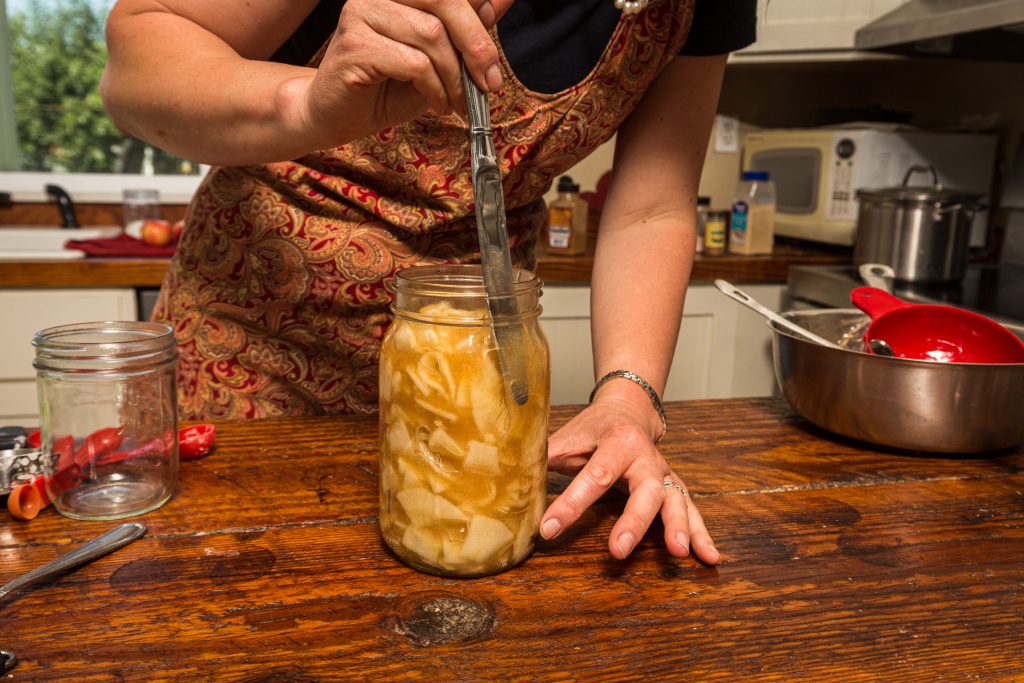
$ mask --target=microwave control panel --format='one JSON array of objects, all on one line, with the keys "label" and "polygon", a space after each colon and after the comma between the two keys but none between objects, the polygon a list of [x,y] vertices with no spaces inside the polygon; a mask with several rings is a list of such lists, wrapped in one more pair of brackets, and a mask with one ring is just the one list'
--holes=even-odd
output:
[{"label": "microwave control panel", "polygon": [[828,162],[830,180],[828,184],[827,215],[829,219],[838,220],[855,220],[857,215],[856,186],[855,182],[854,163],[858,149],[858,141],[848,135],[838,134],[835,138],[831,158]]}]

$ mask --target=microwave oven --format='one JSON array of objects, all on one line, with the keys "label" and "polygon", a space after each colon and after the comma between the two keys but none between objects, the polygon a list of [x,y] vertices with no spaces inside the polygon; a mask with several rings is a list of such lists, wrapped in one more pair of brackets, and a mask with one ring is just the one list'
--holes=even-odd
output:
[{"label": "microwave oven", "polygon": [[[899,186],[912,165],[934,166],[942,186],[962,191],[982,193],[986,205],[990,197],[997,152],[996,135],[874,128],[868,125],[807,129],[765,129],[749,132],[743,142],[743,170],[768,171],[776,187],[777,201],[775,228],[776,235],[851,247],[854,243],[858,208],[857,189]],[[984,245],[986,235],[987,211],[980,211],[975,217],[971,232],[970,245]],[[914,174],[907,183],[912,186],[931,185],[931,176]]]}]

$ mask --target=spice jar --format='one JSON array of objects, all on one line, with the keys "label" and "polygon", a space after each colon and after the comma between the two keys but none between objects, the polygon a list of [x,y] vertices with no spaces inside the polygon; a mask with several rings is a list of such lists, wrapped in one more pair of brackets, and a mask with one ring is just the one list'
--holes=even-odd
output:
[{"label": "spice jar", "polygon": [[705,217],[705,234],[703,248],[703,254],[711,256],[722,255],[726,253],[729,216],[729,212],[722,210],[709,210]]},{"label": "spice jar", "polygon": [[163,324],[144,322],[97,322],[66,325],[37,331],[33,339],[41,420],[41,445],[47,456],[43,459],[47,493],[55,508],[67,517],[86,520],[110,520],[141,514],[159,507],[171,497],[178,471],[176,396],[176,366],[178,354],[172,328]]},{"label": "spice jar", "polygon": [[548,344],[539,324],[541,280],[534,274],[517,269],[514,290],[519,315],[498,324],[522,325],[522,356],[531,360],[527,367],[528,399],[522,406],[510,395],[500,368],[480,267],[455,265],[408,268],[395,276],[394,320],[383,341],[380,365],[380,524],[383,538],[399,558],[416,569],[445,576],[479,576],[497,573],[520,563],[532,552],[545,502],[550,369]]}]

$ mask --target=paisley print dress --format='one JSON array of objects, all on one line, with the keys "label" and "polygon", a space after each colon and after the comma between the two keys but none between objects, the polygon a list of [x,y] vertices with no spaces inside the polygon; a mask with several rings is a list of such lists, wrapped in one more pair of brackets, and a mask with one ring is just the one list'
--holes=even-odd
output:
[{"label": "paisley print dress", "polygon": [[[182,419],[238,418],[376,411],[379,346],[390,321],[391,281],[396,270],[417,265],[479,261],[472,192],[467,123],[457,116],[428,114],[348,144],[287,162],[211,169],[189,207],[187,226],[160,293],[152,319],[172,325],[179,343],[179,408]],[[556,94],[530,92],[516,78],[502,55],[503,89],[491,95],[491,118],[503,180],[513,261],[521,267],[534,268],[533,250],[546,218],[542,196],[556,178],[611,137],[661,69],[678,53],[690,27],[693,0],[655,0],[642,12],[622,16],[600,60],[583,82]]]}]

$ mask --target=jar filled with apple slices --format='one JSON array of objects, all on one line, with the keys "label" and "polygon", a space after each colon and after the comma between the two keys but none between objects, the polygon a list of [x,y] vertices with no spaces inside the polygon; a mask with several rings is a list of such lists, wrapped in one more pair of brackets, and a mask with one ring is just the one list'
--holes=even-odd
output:
[{"label": "jar filled with apple slices", "polygon": [[523,405],[512,399],[501,372],[479,266],[433,266],[404,269],[395,276],[394,320],[383,342],[380,367],[380,525],[384,540],[400,559],[414,568],[445,576],[479,576],[497,573],[522,562],[532,552],[545,502],[550,372],[548,344],[539,324],[540,279],[528,271],[516,270],[517,317],[501,324],[522,325],[522,356],[530,359],[527,369],[528,397]]}]

